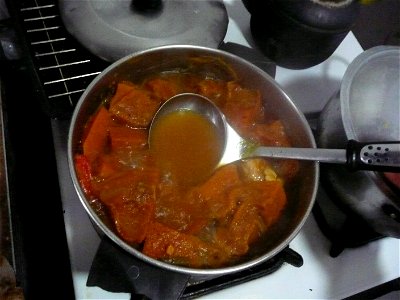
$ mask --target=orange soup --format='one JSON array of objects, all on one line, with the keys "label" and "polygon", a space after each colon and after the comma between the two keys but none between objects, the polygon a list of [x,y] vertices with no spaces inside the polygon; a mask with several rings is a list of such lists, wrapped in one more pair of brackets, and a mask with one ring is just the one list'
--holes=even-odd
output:
[{"label": "orange soup", "polygon": [[212,174],[221,157],[223,149],[222,141],[220,140],[214,124],[199,114],[189,110],[182,110],[162,116],[159,120],[152,128],[152,133],[150,141],[150,148],[154,156],[162,169],[170,173],[181,184],[186,185],[192,185],[203,181]]}]

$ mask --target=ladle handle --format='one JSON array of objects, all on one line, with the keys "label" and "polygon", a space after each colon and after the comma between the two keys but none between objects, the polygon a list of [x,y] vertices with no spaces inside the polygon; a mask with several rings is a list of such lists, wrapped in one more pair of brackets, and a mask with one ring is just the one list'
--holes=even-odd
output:
[{"label": "ladle handle", "polygon": [[291,159],[319,161],[321,163],[342,164],[352,171],[363,170],[387,172],[400,172],[400,141],[360,143],[354,140],[349,140],[346,149],[307,148],[277,147],[259,147],[251,154],[257,156],[263,156],[272,158]]},{"label": "ladle handle", "polygon": [[353,140],[349,140],[346,151],[347,151],[347,161],[346,163],[349,169],[354,171],[359,170],[364,170],[388,172],[400,172],[400,141],[380,142],[373,142],[363,143]]}]

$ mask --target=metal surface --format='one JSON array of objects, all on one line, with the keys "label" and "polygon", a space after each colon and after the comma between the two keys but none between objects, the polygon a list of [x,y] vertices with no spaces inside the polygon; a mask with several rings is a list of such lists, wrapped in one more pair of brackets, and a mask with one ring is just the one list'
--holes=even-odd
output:
[{"label": "metal surface", "polygon": [[112,0],[104,1],[90,0],[86,1],[68,0],[59,0],[60,13],[67,30],[84,46],[97,56],[107,61],[113,62],[133,52],[157,46],[175,44],[182,44],[197,45],[216,48],[220,45],[225,36],[228,23],[228,15],[222,0],[187,1],[177,0],[162,0],[160,8],[153,10],[138,9],[130,0]]},{"label": "metal surface", "polygon": [[[317,163],[311,162],[304,162],[300,164],[299,176],[295,179],[296,192],[290,191],[284,215],[278,222],[276,231],[270,236],[269,243],[261,255],[257,257],[251,257],[245,262],[230,267],[215,269],[203,269],[187,268],[152,259],[121,240],[95,213],[79,184],[74,165],[74,155],[79,148],[84,125],[100,103],[101,96],[107,88],[111,88],[117,80],[140,80],[152,74],[168,70],[174,70],[187,66],[189,61],[195,57],[197,61],[207,61],[199,71],[205,72],[204,66],[206,65],[207,75],[224,80],[232,79],[232,75],[237,76],[242,84],[249,88],[258,89],[262,95],[269,95],[263,98],[264,106],[268,105],[270,113],[275,115],[282,120],[293,145],[300,147],[315,147],[315,142],[310,128],[304,116],[279,86],[273,78],[252,64],[241,58],[223,51],[204,47],[176,45],[171,45],[138,52],[128,56],[116,62],[102,72],[87,88],[78,103],[71,120],[68,141],[68,163],[74,186],[83,205],[96,226],[118,245],[129,253],[153,265],[179,272],[205,276],[226,274],[243,270],[266,261],[284,249],[298,233],[304,224],[311,211],[317,192],[319,173],[319,167]],[[137,72],[131,72],[133,68]]]},{"label": "metal surface", "polygon": [[294,159],[305,160],[318,161],[324,163],[331,163],[346,164],[346,149],[324,149],[302,148],[276,147],[261,147],[256,150],[254,154],[262,156],[266,156],[276,158],[281,158]]},{"label": "metal surface", "polygon": [[[400,105],[399,101],[400,47],[390,46],[378,46],[365,51],[358,56],[349,66],[344,75],[340,89],[327,103],[320,115],[316,138],[319,147],[331,148],[336,147],[343,147],[349,139],[354,138],[362,142],[367,142],[379,140],[400,140],[399,133],[399,113]],[[400,238],[400,195],[398,191],[390,187],[384,179],[382,173],[368,171],[350,172],[339,166],[328,166],[322,171],[321,179],[337,193],[337,202],[352,212],[360,216],[368,222],[375,231],[383,235]]]}]

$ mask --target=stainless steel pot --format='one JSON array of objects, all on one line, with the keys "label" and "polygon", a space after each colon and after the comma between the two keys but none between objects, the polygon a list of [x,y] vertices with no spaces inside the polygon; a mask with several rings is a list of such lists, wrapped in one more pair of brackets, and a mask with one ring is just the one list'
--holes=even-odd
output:
[{"label": "stainless steel pot", "polygon": [[249,257],[245,262],[233,266],[216,269],[199,269],[183,267],[152,259],[126,243],[97,215],[79,183],[73,160],[74,155],[80,147],[82,133],[85,123],[102,101],[101,95],[110,91],[118,80],[125,80],[138,81],[152,74],[166,71],[187,69],[189,60],[207,58],[207,63],[203,64],[197,71],[210,76],[225,80],[231,80],[233,75],[246,87],[260,90],[263,98],[265,108],[283,121],[293,146],[306,147],[315,147],[315,141],[311,130],[305,118],[292,101],[272,77],[254,65],[239,57],[224,51],[205,47],[182,45],[172,45],[148,49],[127,56],[113,63],[92,81],[81,97],[76,107],[71,121],[68,142],[68,154],[70,174],[76,190],[83,205],[94,224],[103,233],[124,250],[147,263],[162,268],[183,273],[202,276],[226,274],[239,271],[261,263],[270,259],[285,248],[298,233],[302,227],[310,213],[315,200],[319,177],[319,165],[314,162],[301,162],[299,175],[293,182],[295,188],[288,190],[288,203],[274,230],[270,233],[261,253],[256,256]]},{"label": "stainless steel pot", "polygon": [[[343,77],[340,89],[328,102],[321,113],[318,124],[316,139],[319,147],[330,148],[343,147],[350,138],[363,142],[382,141],[400,141],[400,95],[399,80],[400,68],[400,47],[394,46],[377,46],[363,52],[350,64]],[[376,232],[386,236],[400,238],[400,189],[387,181],[383,173],[379,172],[365,171],[351,172],[340,166],[329,166],[321,168],[321,180],[337,193],[336,200],[343,208],[364,218]]]}]

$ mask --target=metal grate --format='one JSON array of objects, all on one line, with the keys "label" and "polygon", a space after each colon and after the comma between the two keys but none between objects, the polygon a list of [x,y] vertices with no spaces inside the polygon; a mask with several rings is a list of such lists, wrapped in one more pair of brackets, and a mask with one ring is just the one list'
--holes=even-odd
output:
[{"label": "metal grate", "polygon": [[59,13],[58,5],[56,0],[30,0],[28,1],[20,1],[17,11],[23,29],[23,33],[31,55],[35,71],[39,80],[39,85],[44,95],[44,99],[47,112],[52,118],[60,118],[69,117],[72,113],[81,95],[90,82],[109,64],[93,55],[81,46],[65,29]]}]

